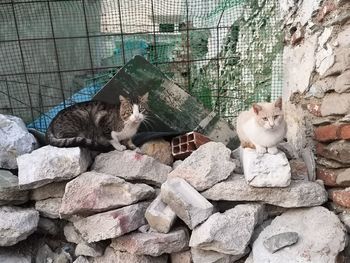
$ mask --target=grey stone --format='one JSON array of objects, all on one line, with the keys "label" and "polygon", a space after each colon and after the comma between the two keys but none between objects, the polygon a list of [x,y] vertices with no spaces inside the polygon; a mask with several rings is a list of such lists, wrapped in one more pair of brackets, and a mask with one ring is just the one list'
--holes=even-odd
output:
[{"label": "grey stone", "polygon": [[348,154],[350,151],[350,142],[346,140],[339,140],[341,141],[336,141],[322,146],[318,153],[319,156],[322,156],[328,159],[334,160],[341,163],[346,164],[350,164],[350,155]]},{"label": "grey stone", "polygon": [[75,255],[78,256],[98,257],[102,256],[104,251],[104,246],[99,243],[84,243],[86,242],[82,243],[77,244],[77,245],[75,249]]},{"label": "grey stone", "polygon": [[86,257],[82,256],[78,256],[80,257],[77,257],[75,261],[72,263],[89,263],[89,261]]},{"label": "grey stone", "polygon": [[279,250],[285,247],[290,246],[294,244],[298,241],[298,233],[294,232],[283,232],[272,236],[263,241],[263,245],[264,245],[266,249],[272,253],[274,253]]},{"label": "grey stone", "polygon": [[80,175],[68,183],[67,183],[60,210],[60,214],[65,217],[70,215],[77,214],[89,215],[94,213],[106,211],[135,203],[139,201],[151,198],[154,196],[155,192],[153,188],[145,184],[132,184],[118,177],[112,175],[94,172],[86,172]]},{"label": "grey stone", "polygon": [[185,180],[181,178],[173,177],[175,178],[169,178],[161,187],[161,197],[162,201],[169,205],[170,208],[174,211],[177,216],[185,222],[190,229],[192,229],[199,224],[206,220],[213,212],[214,206],[199,193],[189,184]]},{"label": "grey stone", "polygon": [[316,59],[315,66],[316,64],[316,72],[317,72],[322,76],[326,73],[328,69],[329,69],[334,65],[335,61],[335,55],[334,55],[332,47],[331,48],[330,44],[327,44],[327,48],[323,48],[323,47],[318,50],[315,55]]},{"label": "grey stone", "polygon": [[164,233],[168,233],[170,230],[176,218],[176,214],[172,211],[170,207],[161,200],[161,196],[159,194],[158,196],[149,206],[146,211],[145,216],[145,217],[147,221],[150,226],[151,227],[159,232]]},{"label": "grey stone", "polygon": [[315,156],[312,150],[308,147],[304,147],[301,151],[301,156],[307,167],[308,173],[309,181],[315,181],[316,179],[316,169]]},{"label": "grey stone", "polygon": [[330,76],[330,77],[320,79],[313,83],[309,90],[307,94],[307,96],[309,95],[313,97],[319,98],[323,98],[327,92],[331,91],[329,90],[334,90],[335,77]]},{"label": "grey stone", "polygon": [[[350,28],[350,26],[348,25],[344,25],[344,27],[339,32],[337,36],[336,41],[340,48],[341,47],[349,47]],[[348,0],[344,0],[344,3],[348,2]]]},{"label": "grey stone", "polygon": [[342,73],[348,69],[350,69],[350,54],[348,50],[348,47],[343,47],[345,48],[339,48],[335,49],[335,62],[331,68],[326,71],[325,76],[338,75]]},{"label": "grey stone", "polygon": [[166,234],[162,233],[151,232],[147,233],[138,233],[136,232],[119,237],[112,240],[111,247],[118,251],[126,251],[132,254],[143,255],[158,256],[167,253],[179,252],[188,248],[189,237],[186,229],[178,229],[170,232]]},{"label": "grey stone", "polygon": [[339,119],[339,122],[342,123],[350,123],[350,114],[348,114],[343,117],[344,118]]},{"label": "grey stone", "polygon": [[296,152],[294,150],[292,145],[288,142],[282,142],[278,144],[277,147],[280,151],[284,152],[288,160],[298,158],[298,156]]},{"label": "grey stone", "polygon": [[125,263],[167,263],[168,261],[168,255],[164,255],[157,257],[148,256],[144,255],[137,255],[126,252],[115,251],[112,247],[107,247],[105,251],[103,256],[91,259],[90,263]]},{"label": "grey stone", "polygon": [[33,200],[37,201],[46,199],[51,198],[62,198],[64,194],[65,190],[65,187],[67,183],[68,182],[64,181],[62,182],[53,182],[32,190],[31,189],[30,199]]},{"label": "grey stone", "polygon": [[[347,241],[347,237],[344,227],[336,215],[323,207],[314,207],[312,208],[296,209],[290,210],[274,219],[270,225],[263,230],[253,245],[252,252],[254,262],[269,262],[273,263],[288,262],[315,262],[320,263],[331,262],[335,262],[338,255],[344,248]],[[268,238],[282,232],[295,232],[299,234],[299,239],[297,243],[285,249],[282,249],[275,253],[268,251],[262,243]]]},{"label": "grey stone", "polygon": [[348,169],[337,169],[338,173],[336,177],[336,183],[339,185],[349,185],[350,181],[350,168],[346,168]]},{"label": "grey stone", "polygon": [[97,214],[78,220],[73,223],[75,228],[76,228],[83,238],[83,239],[89,243],[107,239],[114,238],[135,230],[146,223],[144,216],[145,211],[149,203],[147,202],[142,202],[114,210],[102,213]]},{"label": "grey stone", "polygon": [[32,256],[30,252],[22,249],[20,249],[17,247],[0,247],[0,262],[5,263],[32,263]]},{"label": "grey stone", "polygon": [[20,190],[18,186],[18,177],[14,175],[9,171],[4,170],[0,170],[0,205],[17,204],[22,204],[28,201],[29,197],[29,193],[28,191]]},{"label": "grey stone", "polygon": [[254,149],[244,148],[246,149],[242,149],[241,155],[243,167],[245,178],[248,184],[252,186],[259,187],[285,187],[289,185],[291,180],[291,169],[288,160],[283,152],[279,152],[275,154],[266,153],[262,155],[257,153]]},{"label": "grey stone", "polygon": [[212,215],[202,224],[193,230],[190,241],[190,246],[205,250],[210,250],[225,254],[229,254],[237,256],[237,259],[245,255],[250,240],[253,234],[254,229],[257,224],[262,222],[264,215],[264,209],[263,205],[257,204],[246,204],[244,205],[239,205],[223,213],[216,213]]},{"label": "grey stone", "polygon": [[0,208],[0,235],[1,237],[0,242],[0,246],[12,246],[20,241],[25,239],[35,231],[37,227],[39,219],[39,212],[31,208],[23,208],[11,206],[4,206]]},{"label": "grey stone", "polygon": [[118,151],[114,151],[106,153],[101,154],[97,156],[93,165],[92,170],[102,173],[104,173],[120,177],[128,181],[133,181],[144,182],[148,184],[159,186],[166,181],[168,173],[173,169],[169,166],[165,165],[161,163],[149,156],[140,154],[134,151],[127,150],[122,152]]},{"label": "grey stone", "polygon": [[338,215],[339,218],[346,228],[348,233],[350,233],[350,212],[345,212],[345,211],[339,214]]},{"label": "grey stone", "polygon": [[175,177],[179,177],[184,179],[198,191],[202,191],[207,189],[211,187],[215,184],[226,179],[232,172],[235,168],[235,164],[231,160],[230,156],[231,154],[231,150],[227,148],[223,143],[213,142],[209,142],[201,146],[188,157],[175,169],[168,175],[168,178]]},{"label": "grey stone", "polygon": [[321,205],[327,201],[327,193],[324,188],[324,187],[315,182],[301,181],[293,181],[292,179],[290,186],[283,188],[258,188],[252,187],[247,184],[242,176],[238,175],[231,176],[227,181],[219,183],[202,193],[205,198],[216,201],[220,200],[233,201],[259,201],[270,204],[287,208],[294,207],[305,207]]},{"label": "grey stone", "polygon": [[77,244],[85,242],[84,241],[84,240],[81,236],[77,230],[74,226],[73,223],[70,222],[65,225],[63,231],[64,229],[64,235],[67,241],[73,243]]},{"label": "grey stone", "polygon": [[[328,93],[324,98],[321,105],[321,112],[322,116],[337,115],[344,115],[349,113],[350,109],[350,93],[345,93],[341,94],[335,93]],[[334,105],[338,105],[335,108]]]},{"label": "grey stone", "polygon": [[193,262],[192,259],[191,251],[189,250],[185,251],[184,251],[172,253],[170,255],[170,262],[173,263],[191,263]]},{"label": "grey stone", "polygon": [[141,232],[142,233],[146,233],[150,231],[152,231],[150,227],[150,225],[146,224],[142,226],[137,229],[137,231]]},{"label": "grey stone", "polygon": [[321,165],[327,168],[344,168],[349,166],[347,164],[343,164],[339,162],[332,160],[320,157],[319,155],[316,160],[316,163]]},{"label": "grey stone", "polygon": [[334,86],[334,90],[339,93],[341,93],[348,92],[350,89],[350,70],[349,70],[347,71],[346,71],[336,78],[336,80]]},{"label": "grey stone", "polygon": [[62,199],[60,198],[48,198],[48,199],[37,201],[36,201],[35,205],[35,209],[39,211],[42,216],[47,217],[52,219],[59,218],[60,218],[59,214],[59,210],[61,205]]},{"label": "grey stone", "polygon": [[17,160],[18,164],[18,178],[20,187],[25,188],[36,188],[55,181],[62,181],[71,179],[86,171],[91,162],[90,152],[84,148],[75,147],[71,148],[58,148],[49,145],[38,149],[29,154],[20,155]]},{"label": "grey stone", "polygon": [[340,118],[336,116],[325,116],[327,117],[323,117],[313,118],[311,121],[311,123],[316,126],[320,126],[334,123],[335,122]]},{"label": "grey stone", "polygon": [[21,155],[32,152],[38,145],[36,140],[34,136],[28,132],[24,122],[20,118],[13,116],[0,114],[0,168],[11,169],[17,169],[17,163],[16,158]]},{"label": "grey stone", "polygon": [[[205,250],[200,249],[191,247],[191,251],[193,262],[194,263],[230,263],[234,262],[240,258],[242,256],[238,256],[220,253],[215,251]],[[248,252],[250,250],[247,250],[247,254]]]},{"label": "grey stone", "polygon": [[57,222],[51,219],[43,217],[40,217],[39,219],[37,232],[47,235],[55,236],[58,235],[60,231],[60,227],[58,226]]}]

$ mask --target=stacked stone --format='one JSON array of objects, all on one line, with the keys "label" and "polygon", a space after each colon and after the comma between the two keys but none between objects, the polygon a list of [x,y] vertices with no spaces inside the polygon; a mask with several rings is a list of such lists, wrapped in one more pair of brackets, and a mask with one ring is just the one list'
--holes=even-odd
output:
[{"label": "stacked stone", "polygon": [[[273,159],[286,158],[283,154],[258,158],[259,168],[265,171],[268,163],[273,164],[273,171],[264,174],[264,183],[267,174],[273,174],[272,179],[278,177],[275,171],[292,175],[282,187],[254,187],[246,181],[239,158],[239,150],[232,152],[222,143],[210,142],[201,146],[182,162],[177,162],[171,167],[149,156],[128,150],[122,152],[114,151],[97,155],[81,148],[60,148],[45,146],[17,157],[18,177],[7,171],[1,170],[0,245],[0,262],[73,262],[78,263],[95,262],[106,263],[115,262],[142,263],[146,262],[199,263],[248,261],[259,262],[283,262],[296,259],[302,263],[304,257],[313,262],[333,262],[347,242],[344,226],[335,214],[320,206],[328,200],[324,185],[309,181],[306,164],[292,156],[289,145],[280,145],[289,160],[291,172],[284,161],[280,163]],[[247,171],[253,175],[258,172],[251,167]],[[279,163],[284,169],[276,169]],[[343,217],[344,222],[350,219]],[[319,251],[323,251],[321,258]]]}]

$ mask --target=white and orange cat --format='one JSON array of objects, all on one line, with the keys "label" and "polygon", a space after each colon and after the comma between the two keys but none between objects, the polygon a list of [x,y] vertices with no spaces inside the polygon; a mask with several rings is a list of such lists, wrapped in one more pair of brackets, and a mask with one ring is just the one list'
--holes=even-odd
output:
[{"label": "white and orange cat", "polygon": [[277,144],[283,140],[287,132],[287,128],[282,109],[282,99],[278,98],[274,103],[255,103],[250,110],[241,112],[237,119],[237,133],[243,148],[255,148],[257,153],[262,154],[267,152],[273,154],[278,154]]}]

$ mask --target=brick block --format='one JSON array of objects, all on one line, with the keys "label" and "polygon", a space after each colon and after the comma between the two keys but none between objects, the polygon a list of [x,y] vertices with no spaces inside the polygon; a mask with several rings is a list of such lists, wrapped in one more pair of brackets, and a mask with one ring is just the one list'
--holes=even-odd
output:
[{"label": "brick block", "polygon": [[336,140],[340,137],[338,135],[340,128],[338,125],[331,124],[331,125],[322,126],[318,127],[314,130],[314,139],[321,142],[324,142]]},{"label": "brick block", "polygon": [[335,203],[343,207],[350,208],[350,188],[345,188],[347,189],[341,189],[330,191],[329,192],[329,198]]}]

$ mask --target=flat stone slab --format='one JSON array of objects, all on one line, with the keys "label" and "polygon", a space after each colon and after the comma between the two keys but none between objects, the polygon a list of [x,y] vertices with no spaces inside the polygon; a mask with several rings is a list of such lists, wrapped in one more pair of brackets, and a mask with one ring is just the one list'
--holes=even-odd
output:
[{"label": "flat stone slab", "polygon": [[248,185],[242,175],[237,175],[235,174],[225,181],[217,184],[202,193],[203,196],[209,200],[220,201],[220,200],[233,201],[258,201],[274,205],[288,208],[297,207],[308,207],[321,205],[328,200],[327,193],[322,185],[314,182],[304,181],[294,181],[293,179],[288,187],[278,188],[257,188]]},{"label": "flat stone slab", "polygon": [[35,231],[38,225],[39,219],[39,212],[34,209],[30,208],[23,208],[11,206],[2,206],[0,209],[0,246],[11,246],[25,239]]},{"label": "flat stone slab", "polygon": [[294,232],[285,232],[269,237],[268,239],[264,240],[263,244],[267,250],[268,250],[272,253],[274,253],[279,250],[285,247],[295,244],[298,240],[299,236],[298,237],[298,233]]},{"label": "flat stone slab", "polygon": [[264,153],[266,154],[259,154],[253,149],[246,148],[241,150],[241,157],[245,178],[248,184],[252,186],[259,187],[285,187],[289,185],[291,180],[291,169],[287,158],[285,154],[280,151],[276,154]]},{"label": "flat stone slab", "polygon": [[161,196],[159,194],[156,199],[150,204],[146,211],[145,216],[148,223],[150,227],[162,233],[168,233],[170,230],[177,216],[176,215],[174,211],[166,204],[161,200]]},{"label": "flat stone slab", "polygon": [[91,157],[89,151],[83,148],[76,147],[68,148],[60,148],[48,145],[38,149],[29,154],[20,155],[17,160],[18,164],[18,172],[19,186],[22,188],[36,188],[55,181],[62,181],[71,179],[86,171],[91,162]]},{"label": "flat stone slab", "polygon": [[18,186],[18,177],[14,175],[9,171],[5,170],[0,170],[0,205],[18,204],[22,204],[28,201],[29,197],[29,192],[24,190],[20,190]]},{"label": "flat stone slab", "polygon": [[[344,248],[347,243],[347,234],[345,228],[342,224],[337,216],[332,212],[323,207],[319,207],[292,209],[275,218],[260,234],[253,244],[252,251],[253,262],[268,262],[272,263],[289,262],[315,262],[319,263],[336,262],[337,256]],[[299,238],[298,242],[293,245],[281,249],[274,253],[268,250],[264,244],[268,239],[284,232],[294,232],[298,234]]]},{"label": "flat stone slab", "polygon": [[261,223],[264,217],[264,206],[260,204],[246,204],[244,205],[238,205],[231,209],[230,209],[223,213],[216,213],[212,215],[203,223],[192,231],[190,242],[190,246],[204,250],[215,251],[221,253],[235,255],[237,259],[245,255],[250,240],[253,234],[255,227],[258,223]]},{"label": "flat stone slab", "polygon": [[60,214],[65,217],[70,215],[77,214],[89,215],[129,205],[143,200],[152,198],[155,194],[155,190],[151,187],[145,184],[133,184],[125,181],[125,180],[115,176],[107,174],[99,173],[93,171],[91,172],[86,172],[80,175],[68,183],[67,183],[60,210]]},{"label": "flat stone slab", "polygon": [[202,191],[211,187],[215,184],[228,178],[237,165],[230,159],[231,151],[223,143],[213,142],[209,142],[201,146],[188,157],[169,174],[169,177],[179,177],[184,179],[198,191]]},{"label": "flat stone slab", "polygon": [[213,212],[214,206],[207,200],[182,178],[175,177],[173,178],[169,178],[161,187],[161,197],[162,201],[166,203],[173,210],[177,216],[185,222],[190,229],[192,229],[199,224],[206,220]]},{"label": "flat stone slab", "polygon": [[118,251],[126,251],[132,254],[142,255],[159,256],[163,254],[168,253],[178,252],[183,250],[188,249],[189,238],[188,233],[186,229],[179,229],[170,232],[166,234],[153,232],[143,233],[136,232],[119,237],[112,240],[111,247]]},{"label": "flat stone slab", "polygon": [[91,170],[95,170],[97,172],[104,173],[120,177],[127,181],[131,181],[144,182],[148,184],[159,186],[166,181],[168,173],[173,169],[171,167],[163,164],[149,156],[138,153],[135,151],[126,150],[121,152],[119,151],[112,151],[107,153],[103,153],[97,156]]},{"label": "flat stone slab", "polygon": [[135,230],[146,223],[144,216],[146,209],[150,202],[142,202],[114,210],[102,213],[97,214],[84,218],[78,220],[73,223],[75,228],[78,230],[84,240],[89,243],[112,238],[115,238]]}]

